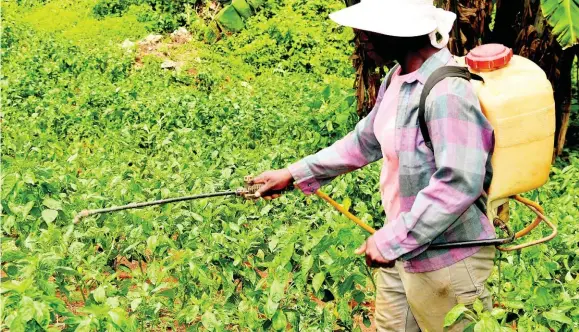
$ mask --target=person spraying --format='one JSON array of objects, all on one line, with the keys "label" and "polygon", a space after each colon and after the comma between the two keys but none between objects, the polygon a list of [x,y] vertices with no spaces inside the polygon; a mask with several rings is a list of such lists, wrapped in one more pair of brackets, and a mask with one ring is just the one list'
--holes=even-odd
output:
[{"label": "person spraying", "polygon": [[[256,194],[267,199],[277,198],[278,192],[293,184],[306,194],[310,194],[339,175],[355,170],[383,158],[383,165],[380,176],[380,193],[387,218],[384,226],[371,236],[355,252],[365,255],[367,265],[378,268],[376,275],[376,324],[379,331],[442,331],[446,313],[459,302],[469,306],[479,298],[487,308],[491,309],[491,297],[484,284],[492,272],[495,248],[491,246],[427,250],[431,244],[496,238],[495,232],[484,211],[475,204],[488,188],[492,175],[490,160],[494,142],[493,129],[483,114],[476,94],[469,80],[453,77],[445,78],[432,88],[426,101],[426,122],[432,145],[428,147],[419,128],[418,113],[420,95],[427,79],[437,68],[457,64],[446,47],[456,15],[433,6],[432,0],[365,0],[360,3],[331,14],[330,18],[342,25],[354,28],[368,41],[367,53],[378,65],[394,59],[398,64],[390,70],[379,91],[375,106],[369,114],[358,123],[353,131],[329,147],[296,162],[283,169],[266,171],[255,178],[254,182],[263,185]],[[449,330],[461,330],[468,322],[460,321]]]}]

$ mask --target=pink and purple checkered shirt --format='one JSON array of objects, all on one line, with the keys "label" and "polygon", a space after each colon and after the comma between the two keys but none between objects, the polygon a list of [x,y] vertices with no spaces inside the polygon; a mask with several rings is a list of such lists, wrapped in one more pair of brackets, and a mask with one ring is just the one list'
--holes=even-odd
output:
[{"label": "pink and purple checkered shirt", "polygon": [[290,171],[298,187],[306,194],[311,194],[321,186],[339,175],[362,167],[384,157],[384,162],[380,180],[380,191],[388,222],[374,235],[379,250],[387,260],[402,259],[408,272],[424,272],[436,270],[453,264],[477,252],[481,247],[426,250],[430,244],[495,238],[495,231],[487,218],[473,203],[489,185],[492,174],[490,159],[493,143],[493,130],[481,111],[478,99],[470,83],[462,78],[446,78],[432,89],[426,101],[426,118],[434,149],[433,153],[425,144],[419,129],[417,116],[420,95],[426,79],[436,69],[445,65],[456,65],[449,51],[443,48],[427,60],[416,72],[402,76],[398,75],[398,67],[389,73],[393,79],[387,92],[384,83],[380,89],[376,103],[369,115],[360,121],[352,132],[332,145],[289,166]]}]

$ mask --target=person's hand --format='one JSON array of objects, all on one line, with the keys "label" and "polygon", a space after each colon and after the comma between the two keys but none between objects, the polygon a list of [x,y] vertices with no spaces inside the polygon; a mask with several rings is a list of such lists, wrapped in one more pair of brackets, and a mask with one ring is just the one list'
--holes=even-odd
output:
[{"label": "person's hand", "polygon": [[367,267],[393,267],[396,261],[390,261],[385,259],[380,252],[377,247],[373,236],[371,236],[354,252],[359,255],[365,254],[366,261]]},{"label": "person's hand", "polygon": [[291,183],[293,179],[291,174],[288,169],[280,169],[278,170],[272,170],[264,172],[253,179],[253,184],[263,184],[263,186],[256,192],[256,196],[261,197],[267,200],[273,199],[280,196],[280,192],[288,187]]}]

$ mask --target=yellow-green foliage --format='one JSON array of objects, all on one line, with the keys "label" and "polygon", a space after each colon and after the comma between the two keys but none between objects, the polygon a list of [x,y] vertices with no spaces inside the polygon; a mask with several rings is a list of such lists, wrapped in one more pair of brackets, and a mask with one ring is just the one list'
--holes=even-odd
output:
[{"label": "yellow-green foliage", "polygon": [[106,17],[102,19],[98,19],[91,15],[91,9],[94,1],[86,0],[68,1],[54,1],[42,6],[38,6],[28,10],[17,6],[13,3],[3,4],[5,11],[9,13],[9,19],[19,24],[25,24],[39,31],[50,33],[56,33],[78,45],[98,45],[119,43],[126,39],[136,40],[147,34],[146,24],[138,20],[139,13],[147,10],[147,6],[132,6],[123,17]]}]

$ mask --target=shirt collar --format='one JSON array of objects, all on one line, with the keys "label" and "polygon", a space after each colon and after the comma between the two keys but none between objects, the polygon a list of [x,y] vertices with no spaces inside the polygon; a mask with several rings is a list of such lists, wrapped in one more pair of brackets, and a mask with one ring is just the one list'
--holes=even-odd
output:
[{"label": "shirt collar", "polygon": [[[447,48],[443,48],[428,58],[421,66],[418,70],[417,74],[412,76],[422,84],[425,84],[426,80],[430,75],[435,70],[447,64],[452,57],[452,55]],[[407,81],[407,83],[413,83],[408,81]]]}]

